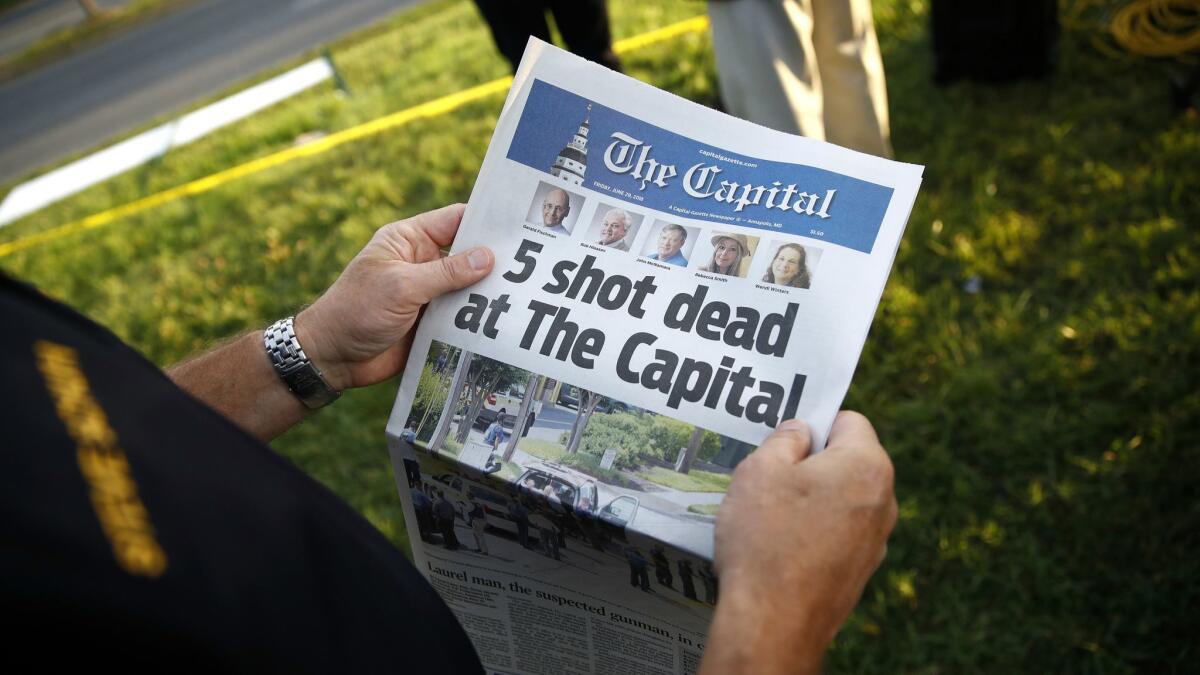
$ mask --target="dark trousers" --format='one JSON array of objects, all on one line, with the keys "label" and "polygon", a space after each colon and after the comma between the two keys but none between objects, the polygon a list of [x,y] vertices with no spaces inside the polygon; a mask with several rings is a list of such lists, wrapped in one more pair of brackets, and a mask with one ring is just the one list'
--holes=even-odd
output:
[{"label": "dark trousers", "polygon": [[692,576],[689,574],[687,575],[681,576],[683,587],[684,596],[692,600],[697,600],[696,590]]},{"label": "dark trousers", "polygon": [[515,73],[530,35],[551,43],[550,33],[545,14],[548,9],[553,15],[556,26],[571,52],[620,72],[620,64],[611,46],[611,34],[604,0],[474,0],[490,29],[498,49],[510,63]]},{"label": "dark trousers", "polygon": [[439,520],[439,529],[443,538],[443,544],[447,549],[454,550],[459,549],[459,544],[454,530],[455,522],[452,518],[448,520]]},{"label": "dark trousers", "polygon": [[547,555],[553,557],[556,561],[561,558],[558,539],[558,535],[552,531],[539,528],[538,533],[543,552]]},{"label": "dark trousers", "polygon": [[639,587],[644,591],[649,590],[649,577],[645,566],[640,567],[630,564],[630,582],[632,586]]},{"label": "dark trousers", "polygon": [[660,565],[656,564],[655,569],[657,582],[661,585],[673,588],[673,577],[669,568],[666,564]]},{"label": "dark trousers", "polygon": [[421,484],[421,475],[419,465],[416,461],[405,459],[403,462],[405,467],[406,477],[410,488],[417,487]]},{"label": "dark trousers", "polygon": [[416,512],[420,538],[425,541],[429,541],[434,529],[433,519],[428,509],[417,509]]}]

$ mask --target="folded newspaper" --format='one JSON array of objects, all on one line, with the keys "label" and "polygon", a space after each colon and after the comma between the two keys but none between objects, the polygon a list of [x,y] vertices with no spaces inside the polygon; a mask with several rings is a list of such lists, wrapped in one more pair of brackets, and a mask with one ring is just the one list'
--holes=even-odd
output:
[{"label": "folded newspaper", "polygon": [[474,286],[431,302],[420,325],[386,431],[416,563],[461,620],[489,671],[510,673],[691,673],[698,668],[719,586],[712,564],[714,518],[735,466],[783,420],[798,416],[810,423],[815,448],[821,448],[848,388],[921,180],[922,167],[889,161],[737,120],[532,40],[508,95],[452,250],[489,245],[497,258],[494,273]]}]

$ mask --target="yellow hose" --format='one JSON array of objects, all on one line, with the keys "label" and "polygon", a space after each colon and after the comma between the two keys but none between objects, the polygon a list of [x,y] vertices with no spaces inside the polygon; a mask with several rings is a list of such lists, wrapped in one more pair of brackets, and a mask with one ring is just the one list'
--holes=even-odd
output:
[{"label": "yellow hose", "polygon": [[1161,57],[1180,57],[1200,51],[1200,0],[1135,0],[1115,11],[1110,26],[1110,30],[1117,43],[1132,53],[1144,56]]},{"label": "yellow hose", "polygon": [[1152,57],[1171,57],[1192,62],[1200,52],[1200,0],[1067,0],[1061,8],[1060,21],[1065,28],[1092,35],[1092,41],[1098,50],[1111,57],[1119,57],[1123,54]]}]

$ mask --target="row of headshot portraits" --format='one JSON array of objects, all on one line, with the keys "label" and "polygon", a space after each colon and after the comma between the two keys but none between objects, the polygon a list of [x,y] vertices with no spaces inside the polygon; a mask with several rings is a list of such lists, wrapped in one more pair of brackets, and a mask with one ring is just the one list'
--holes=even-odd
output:
[{"label": "row of headshot portraits", "polygon": [[552,183],[540,182],[526,216],[527,222],[544,230],[601,246],[637,254],[648,259],[715,275],[742,278],[793,288],[809,288],[821,253],[819,248],[803,245],[791,240],[769,240],[745,234],[682,224],[659,219],[647,225],[645,216],[622,206],[600,202],[588,221],[578,222],[585,198]]}]

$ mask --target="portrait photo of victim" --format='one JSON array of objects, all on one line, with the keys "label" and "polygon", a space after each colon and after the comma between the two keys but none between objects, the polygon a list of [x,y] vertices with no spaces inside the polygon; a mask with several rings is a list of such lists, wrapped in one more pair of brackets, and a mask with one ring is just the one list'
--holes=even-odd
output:
[{"label": "portrait photo of victim", "polygon": [[702,239],[697,246],[692,262],[698,271],[720,275],[744,278],[749,270],[751,262],[759,243],[759,238],[742,234],[718,231],[709,231]]},{"label": "portrait photo of victim", "polygon": [[535,192],[526,216],[526,222],[557,234],[570,236],[585,199],[580,195],[568,191],[561,185],[542,181]]},{"label": "portrait photo of victim", "polygon": [[641,255],[647,258],[669,264],[686,267],[692,250],[695,246],[700,231],[698,227],[686,227],[682,225],[665,221],[658,221],[644,244],[644,248]]},{"label": "portrait photo of victim", "polygon": [[761,247],[751,277],[757,281],[793,288],[809,289],[822,253],[821,249],[802,245],[794,241],[777,240]]},{"label": "portrait photo of victim", "polygon": [[644,217],[640,214],[633,213],[622,207],[617,207],[601,202],[593,215],[591,224],[586,232],[586,241],[600,246],[604,246],[622,251],[629,251]]}]

